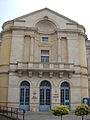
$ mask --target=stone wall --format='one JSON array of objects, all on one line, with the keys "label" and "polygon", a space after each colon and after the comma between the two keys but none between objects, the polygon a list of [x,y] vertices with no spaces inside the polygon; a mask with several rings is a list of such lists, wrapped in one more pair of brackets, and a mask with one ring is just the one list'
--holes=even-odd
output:
[{"label": "stone wall", "polygon": [[87,58],[88,71],[88,82],[89,94],[89,98],[90,96],[90,40],[86,41],[86,46]]}]

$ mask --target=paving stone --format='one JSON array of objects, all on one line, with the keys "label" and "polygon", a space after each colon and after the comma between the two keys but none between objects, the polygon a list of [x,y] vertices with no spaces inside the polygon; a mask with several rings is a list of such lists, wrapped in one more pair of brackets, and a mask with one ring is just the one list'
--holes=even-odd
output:
[{"label": "paving stone", "polygon": [[[32,112],[26,112],[25,115],[25,120],[60,120],[60,117],[58,117],[51,114],[53,113],[47,112],[34,112],[36,113]],[[73,114],[74,115],[69,115],[63,116],[63,120],[81,120],[81,117],[80,116],[76,116]],[[90,120],[90,115],[84,117],[86,118],[83,120]]]}]

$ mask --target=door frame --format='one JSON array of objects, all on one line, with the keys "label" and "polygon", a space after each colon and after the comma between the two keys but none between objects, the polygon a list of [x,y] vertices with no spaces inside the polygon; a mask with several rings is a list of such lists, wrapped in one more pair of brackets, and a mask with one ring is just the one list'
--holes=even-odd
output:
[{"label": "door frame", "polygon": [[[41,80],[39,87],[39,110],[40,112],[44,112],[46,111],[41,111],[40,108],[40,87],[42,88],[44,87],[40,86],[41,84],[43,82],[48,81],[46,82],[50,83],[50,105],[49,105],[51,109],[51,98],[52,98],[51,94],[52,96],[51,91],[52,85],[51,87],[51,82],[47,80],[43,80],[42,82]],[[45,87],[46,87],[46,86],[45,85]],[[48,87],[47,86],[47,88],[48,88]]]},{"label": "door frame", "polygon": [[[65,102],[66,90],[67,88],[69,91],[69,108],[68,108],[70,111],[71,107],[71,97],[70,88],[70,84],[66,81],[65,81],[61,83],[60,88],[60,104],[61,102],[61,91],[63,88],[64,92],[64,106],[66,102]],[[61,86],[63,83],[67,83],[68,85],[68,87],[64,87],[63,85],[63,87]],[[66,106],[67,106],[67,105],[66,104]]]},{"label": "door frame", "polygon": [[[21,107],[20,102],[21,90],[21,88],[24,88],[25,90],[24,90],[25,95],[24,96],[24,100],[25,100],[26,92],[25,94],[26,90],[26,88],[29,88],[29,101],[28,110],[25,111],[29,111],[30,110],[30,83],[27,81],[23,81],[20,83],[19,92],[19,110],[21,110],[20,105]],[[20,85],[24,82],[27,82],[29,85],[28,87],[24,86],[26,87]],[[25,101],[23,102],[25,103]],[[22,106],[23,106],[23,105],[22,104]],[[24,108],[23,107],[23,109],[24,109]]]}]

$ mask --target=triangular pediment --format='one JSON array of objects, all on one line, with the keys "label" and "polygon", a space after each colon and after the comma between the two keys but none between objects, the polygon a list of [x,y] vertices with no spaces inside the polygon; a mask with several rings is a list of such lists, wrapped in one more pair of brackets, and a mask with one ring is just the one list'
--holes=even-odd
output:
[{"label": "triangular pediment", "polygon": [[75,22],[77,25],[77,22],[76,22],[75,21],[70,19],[67,17],[65,17],[65,16],[58,13],[48,8],[44,8],[39,10],[38,10],[27,14],[16,18],[13,20],[15,21],[27,18],[28,17],[39,13],[42,12],[46,11],[51,13],[64,19],[75,24]]},{"label": "triangular pediment", "polygon": [[55,25],[57,29],[77,29],[77,25],[78,25],[84,28],[84,27],[79,24],[76,22],[58,13],[48,8],[43,8],[45,9],[41,9],[36,11],[22,16],[17,18],[13,19],[14,23],[14,26],[18,26],[31,27],[36,27],[36,24],[41,21],[42,24],[43,20],[47,19],[48,21],[48,23]]}]

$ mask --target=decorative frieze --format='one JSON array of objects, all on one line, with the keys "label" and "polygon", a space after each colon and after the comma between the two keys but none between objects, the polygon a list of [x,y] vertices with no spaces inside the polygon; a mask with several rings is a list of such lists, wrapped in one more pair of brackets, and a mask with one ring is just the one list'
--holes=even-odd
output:
[{"label": "decorative frieze", "polygon": [[[27,76],[27,73],[29,77],[32,77],[32,73],[37,75],[37,73],[39,78],[40,76],[40,78],[44,76],[43,72],[44,73],[47,73],[51,79],[53,76],[55,72],[56,74],[56,66],[54,65],[57,65],[57,73],[58,73],[60,78],[61,78],[65,77],[66,73],[68,78],[72,78],[72,74],[76,72],[76,69],[73,69],[76,67],[72,64],[68,63],[66,64],[62,63],[54,64],[56,63],[52,63],[46,64],[46,62],[44,66],[44,63],[32,63],[34,62],[27,63],[23,63],[19,62],[17,66],[18,67],[15,67],[14,71],[18,71],[20,77],[21,76],[23,71]],[[47,66],[48,64],[48,68]],[[37,64],[39,65],[36,65]]]}]

